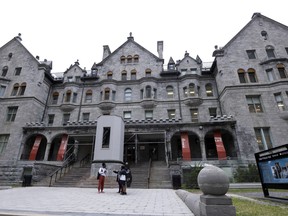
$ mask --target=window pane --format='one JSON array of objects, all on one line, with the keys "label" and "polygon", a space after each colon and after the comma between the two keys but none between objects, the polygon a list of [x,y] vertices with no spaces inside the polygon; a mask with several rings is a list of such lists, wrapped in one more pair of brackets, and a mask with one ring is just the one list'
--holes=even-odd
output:
[{"label": "window pane", "polygon": [[104,127],[103,130],[102,146],[102,148],[109,148],[110,140],[110,136],[111,128],[109,127]]},{"label": "window pane", "polygon": [[131,111],[124,111],[123,114],[124,119],[131,119]]},{"label": "window pane", "polygon": [[216,117],[217,115],[217,108],[209,108],[209,112],[210,116]]},{"label": "window pane", "polygon": [[285,109],[284,103],[282,97],[281,93],[276,93],[278,94],[274,94],[275,98],[278,108],[280,111],[284,111]]},{"label": "window pane", "polygon": [[172,86],[168,86],[166,89],[167,94],[167,98],[174,98],[173,86],[172,88]]},{"label": "window pane", "polygon": [[168,118],[171,119],[175,119],[175,109],[171,110],[168,110]]},{"label": "window pane", "polygon": [[82,116],[82,121],[84,121],[82,122],[89,121],[90,113],[83,113]]},{"label": "window pane", "polygon": [[257,82],[255,73],[253,72],[248,72],[249,79],[251,83],[256,83]]},{"label": "window pane", "polygon": [[248,50],[246,51],[249,59],[256,59],[255,50]]},{"label": "window pane", "polygon": [[6,86],[2,86],[1,84],[0,89],[0,96],[1,98],[4,94],[6,89]]},{"label": "window pane", "polygon": [[145,113],[145,119],[153,119],[153,111],[151,110],[146,110]]},{"label": "window pane", "polygon": [[132,90],[130,89],[126,89],[124,95],[124,100],[127,101],[131,101],[132,99]]},{"label": "window pane", "polygon": [[274,81],[274,74],[272,69],[268,69],[267,71],[266,69],[266,73],[269,81]]},{"label": "window pane", "polygon": [[249,110],[252,113],[256,113],[263,112],[262,105],[261,106],[260,96],[248,96],[246,97]]},{"label": "window pane", "polygon": [[13,122],[15,120],[17,111],[18,109],[18,107],[8,107],[7,116],[6,121],[11,122]]},{"label": "window pane", "polygon": [[63,114],[63,124],[67,124],[67,122],[68,122],[70,118],[70,114]]},{"label": "window pane", "polygon": [[194,122],[198,122],[198,109],[190,109],[191,117],[191,121]]},{"label": "window pane", "polygon": [[49,114],[48,117],[48,126],[52,126],[54,122],[54,116],[56,115],[52,114]]},{"label": "window pane", "polygon": [[246,83],[245,73],[238,73],[238,75],[240,83]]},{"label": "window pane", "polygon": [[8,142],[9,136],[10,135],[0,135],[0,154],[3,153],[5,149]]}]

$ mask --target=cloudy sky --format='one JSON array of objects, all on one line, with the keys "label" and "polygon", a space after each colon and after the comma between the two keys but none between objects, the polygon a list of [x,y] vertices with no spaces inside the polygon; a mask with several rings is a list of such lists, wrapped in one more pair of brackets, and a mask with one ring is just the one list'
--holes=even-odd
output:
[{"label": "cloudy sky", "polygon": [[78,59],[81,67],[89,70],[94,62],[98,63],[102,60],[103,50],[103,45],[109,45],[111,53],[124,43],[131,31],[135,41],[157,56],[157,41],[164,41],[164,57],[166,65],[171,56],[174,60],[183,59],[186,50],[194,59],[198,54],[204,62],[213,62],[212,54],[215,45],[223,46],[249,22],[254,12],[258,12],[285,25],[288,25],[287,0],[230,0],[110,0],[8,0],[0,2],[1,7],[0,18],[1,22],[0,47],[21,33],[24,46],[35,56],[40,56],[40,60],[53,60],[53,72],[63,72]]}]

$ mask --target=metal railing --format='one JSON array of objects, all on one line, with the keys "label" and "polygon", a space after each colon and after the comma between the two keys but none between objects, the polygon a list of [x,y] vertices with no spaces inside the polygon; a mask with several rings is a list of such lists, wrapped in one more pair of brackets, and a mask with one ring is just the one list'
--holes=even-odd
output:
[{"label": "metal railing", "polygon": [[87,154],[85,157],[80,160],[80,167],[83,167],[87,164],[91,162],[91,154]]},{"label": "metal railing", "polygon": [[150,178],[151,172],[152,160],[151,156],[149,160],[148,170],[147,183],[147,188],[149,189]]}]

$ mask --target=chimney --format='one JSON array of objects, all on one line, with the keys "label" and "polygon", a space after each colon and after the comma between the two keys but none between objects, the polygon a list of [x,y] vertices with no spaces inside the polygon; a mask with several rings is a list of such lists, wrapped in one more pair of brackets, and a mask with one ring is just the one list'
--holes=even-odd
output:
[{"label": "chimney", "polygon": [[111,53],[110,49],[108,45],[104,45],[103,48],[103,59],[101,60],[103,60],[111,54]]},{"label": "chimney", "polygon": [[160,59],[163,59],[163,41],[158,41],[157,44],[157,49],[158,55]]}]

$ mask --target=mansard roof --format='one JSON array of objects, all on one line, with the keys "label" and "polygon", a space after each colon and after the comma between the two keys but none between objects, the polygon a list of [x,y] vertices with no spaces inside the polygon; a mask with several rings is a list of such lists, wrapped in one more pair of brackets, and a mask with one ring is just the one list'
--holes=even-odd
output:
[{"label": "mansard roof", "polygon": [[132,43],[134,44],[142,50],[150,55],[154,58],[155,58],[156,61],[160,61],[164,62],[164,59],[162,59],[158,57],[148,50],[136,42],[134,41],[134,37],[130,36],[131,37],[128,37],[126,42],[125,42],[113,52],[108,56],[100,62],[97,64],[95,65],[99,66],[102,65],[110,58],[114,55],[116,55],[118,52],[120,50],[127,45],[127,44]]}]

